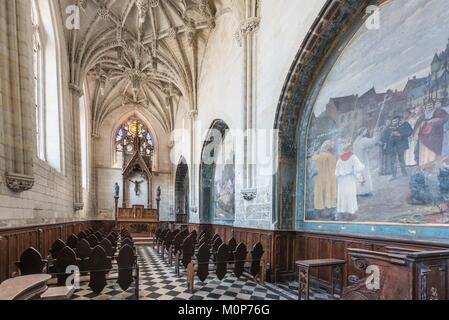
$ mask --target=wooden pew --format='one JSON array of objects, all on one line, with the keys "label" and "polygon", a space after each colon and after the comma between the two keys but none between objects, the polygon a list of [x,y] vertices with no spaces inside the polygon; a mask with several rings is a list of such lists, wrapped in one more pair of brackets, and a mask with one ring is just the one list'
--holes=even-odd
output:
[{"label": "wooden pew", "polygon": [[[66,300],[73,294],[73,290],[64,290],[66,279],[72,274],[67,274],[67,266],[78,266],[84,277],[81,277],[81,282],[89,282],[89,285],[96,294],[101,293],[109,280],[117,280],[121,288],[126,291],[134,280],[135,284],[135,290],[136,298],[139,299],[139,270],[133,242],[132,238],[128,232],[122,230],[121,234],[125,237],[121,243],[121,247],[117,259],[117,267],[116,274],[109,274],[113,269],[112,261],[114,248],[107,237],[103,237],[101,243],[92,249],[89,243],[86,239],[78,240],[75,250],[65,244],[63,240],[58,240],[53,244],[51,254],[58,252],[56,259],[52,259],[53,264],[53,269],[51,273],[56,277],[57,283],[52,280],[48,282],[61,287],[51,287],[41,298],[47,300]],[[42,273],[46,261],[43,260],[39,252],[33,248],[29,248],[22,255],[21,261],[17,262],[17,266],[21,272],[26,273],[30,272],[37,273]],[[117,239],[118,235],[115,231],[107,235],[112,239]],[[92,236],[96,237],[92,232],[87,238]]]}]

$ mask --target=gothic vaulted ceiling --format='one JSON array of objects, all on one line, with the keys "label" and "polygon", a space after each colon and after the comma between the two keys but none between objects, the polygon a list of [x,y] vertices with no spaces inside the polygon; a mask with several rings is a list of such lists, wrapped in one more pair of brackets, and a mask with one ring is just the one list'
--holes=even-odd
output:
[{"label": "gothic vaulted ceiling", "polygon": [[182,98],[192,110],[196,109],[197,80],[209,33],[214,26],[215,9],[212,1],[206,0],[59,0],[60,8],[63,20],[67,18],[66,7],[74,4],[80,7],[80,28],[72,30],[65,29],[71,72],[71,84],[80,88],[85,84],[89,88],[93,130],[94,135],[107,116],[118,108],[125,106],[147,109],[168,133],[173,129],[175,112]]}]

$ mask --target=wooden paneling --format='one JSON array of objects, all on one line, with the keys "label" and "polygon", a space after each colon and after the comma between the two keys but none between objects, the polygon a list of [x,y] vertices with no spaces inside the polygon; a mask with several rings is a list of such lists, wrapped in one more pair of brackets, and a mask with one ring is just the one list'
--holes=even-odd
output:
[{"label": "wooden paneling", "polygon": [[30,247],[36,248],[44,257],[48,254],[53,242],[60,238],[66,240],[72,233],[77,234],[82,230],[91,226],[91,222],[75,222],[69,223],[43,226],[39,226],[0,230],[0,282],[10,278],[13,273],[17,271],[15,264],[15,262],[19,260],[22,253]]},{"label": "wooden paneling", "polygon": [[[200,225],[190,224],[188,227],[190,231],[195,230],[199,231],[206,230],[212,234],[218,233],[224,241],[228,241],[233,235],[238,242],[243,242],[250,248],[259,241],[262,243],[269,268],[268,269],[268,275],[272,281],[277,281],[284,277],[296,276],[295,262],[299,260],[329,258],[341,259],[346,261],[345,274],[345,285],[348,285],[348,275],[355,275],[361,278],[364,276],[361,271],[356,269],[353,264],[348,255],[348,248],[358,248],[384,252],[387,247],[403,247],[422,250],[435,250],[448,249],[449,245],[395,240],[388,240],[372,237],[338,235],[292,231],[275,231],[244,228],[235,228],[231,226],[215,225]],[[323,268],[323,270],[315,271],[311,275],[318,278],[325,284],[330,283],[330,269]]]},{"label": "wooden paneling", "polygon": [[[363,273],[355,268],[348,254],[348,248],[357,248],[375,251],[385,252],[387,247],[402,247],[427,251],[448,249],[449,245],[445,244],[440,244],[394,240],[389,240],[374,238],[338,235],[298,232],[297,231],[294,240],[294,246],[295,248],[293,261],[308,259],[313,259],[332,258],[341,259],[346,261],[345,274],[345,285],[348,285],[348,276],[355,275],[361,278],[366,277]],[[296,274],[294,268],[285,267],[285,259],[282,259],[280,254],[275,255],[281,259],[276,262],[280,265],[278,270],[280,273],[276,276],[284,276]],[[330,279],[330,270],[323,269],[311,275],[318,277],[324,284],[328,284]],[[274,247],[278,250],[284,250],[285,245],[281,239],[278,240],[281,242]]]}]

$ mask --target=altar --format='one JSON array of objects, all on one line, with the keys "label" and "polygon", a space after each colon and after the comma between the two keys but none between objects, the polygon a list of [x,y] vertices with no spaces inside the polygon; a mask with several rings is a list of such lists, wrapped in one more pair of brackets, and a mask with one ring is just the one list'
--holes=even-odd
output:
[{"label": "altar", "polygon": [[120,197],[120,188],[117,182],[115,186],[115,215],[116,227],[120,229],[125,228],[129,230],[132,234],[137,234],[140,236],[153,236],[159,224],[159,215],[160,187],[157,188],[156,199],[156,207],[154,210],[153,193],[153,156],[154,148],[152,144],[152,139],[147,128],[137,119],[131,119],[121,128],[117,134],[117,151],[122,153],[123,168],[122,177],[122,207],[118,208],[118,201]]},{"label": "altar", "polygon": [[117,227],[120,229],[124,228],[128,229],[131,233],[136,234],[153,234],[157,228],[159,223],[159,214],[158,209],[147,209],[143,206],[136,205],[131,208],[118,208]]}]

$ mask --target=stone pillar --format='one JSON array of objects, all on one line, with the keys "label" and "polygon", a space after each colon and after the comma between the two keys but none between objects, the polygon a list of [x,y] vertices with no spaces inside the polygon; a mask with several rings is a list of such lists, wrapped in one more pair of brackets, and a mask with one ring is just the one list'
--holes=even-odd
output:
[{"label": "stone pillar", "polygon": [[256,161],[257,147],[256,135],[257,125],[256,121],[257,117],[257,81],[257,39],[256,37],[260,22],[259,12],[259,0],[245,0],[245,20],[241,23],[240,32],[241,41],[244,51],[244,77],[243,104],[244,108],[243,113],[245,137],[244,140],[244,182],[243,184],[244,188],[241,192],[244,199],[248,201],[254,200],[257,194],[256,179]]},{"label": "stone pillar", "polygon": [[74,212],[78,211],[83,210],[84,206],[83,199],[82,174],[81,151],[80,124],[80,99],[83,95],[82,91],[78,85],[71,83],[69,87],[70,87],[72,112],[73,152],[73,176]]},{"label": "stone pillar", "polygon": [[196,138],[197,133],[196,130],[196,123],[198,115],[198,110],[191,110],[188,114],[190,121],[190,164],[189,168],[190,188],[191,192],[190,193],[190,208],[194,213],[198,213],[197,192],[197,167],[199,168],[199,160],[197,166],[196,156],[195,158]]},{"label": "stone pillar", "polygon": [[31,8],[29,0],[5,0],[0,2],[0,103],[2,118],[1,126],[4,145],[6,185],[12,191],[18,193],[31,189],[34,184],[33,165],[35,146],[34,104],[33,63]]}]

